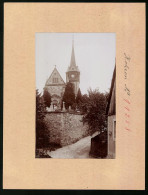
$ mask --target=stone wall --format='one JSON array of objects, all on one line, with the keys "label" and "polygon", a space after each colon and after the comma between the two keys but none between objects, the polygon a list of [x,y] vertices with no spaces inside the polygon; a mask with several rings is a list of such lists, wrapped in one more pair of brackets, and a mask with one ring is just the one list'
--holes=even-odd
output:
[{"label": "stone wall", "polygon": [[50,143],[53,143],[58,144],[62,146],[68,145],[73,143],[88,135],[89,131],[88,125],[87,124],[83,124],[82,119],[83,115],[77,114],[64,113],[60,112],[59,113],[53,112],[47,112],[45,118],[46,123],[49,131],[50,133]]}]

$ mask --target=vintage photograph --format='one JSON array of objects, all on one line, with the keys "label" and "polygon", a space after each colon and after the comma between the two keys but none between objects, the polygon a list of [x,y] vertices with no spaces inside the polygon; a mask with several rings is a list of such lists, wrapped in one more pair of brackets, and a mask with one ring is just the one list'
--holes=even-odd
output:
[{"label": "vintage photograph", "polygon": [[116,33],[35,33],[35,56],[36,78],[36,123],[35,136],[36,140],[35,153],[35,158],[77,159],[87,159],[91,158],[102,159],[116,159]]}]

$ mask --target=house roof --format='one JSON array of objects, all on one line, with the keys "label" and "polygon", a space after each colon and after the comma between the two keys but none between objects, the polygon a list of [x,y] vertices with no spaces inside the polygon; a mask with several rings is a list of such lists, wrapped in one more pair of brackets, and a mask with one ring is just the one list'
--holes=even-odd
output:
[{"label": "house roof", "polygon": [[116,75],[116,63],[115,66],[112,78],[110,90],[109,94],[108,101],[106,109],[106,114],[108,114],[110,106],[111,99],[114,86]]}]

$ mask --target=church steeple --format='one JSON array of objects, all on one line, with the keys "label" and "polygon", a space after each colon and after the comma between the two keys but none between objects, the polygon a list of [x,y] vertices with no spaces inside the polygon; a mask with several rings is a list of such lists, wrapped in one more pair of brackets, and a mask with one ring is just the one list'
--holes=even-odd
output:
[{"label": "church steeple", "polygon": [[74,45],[74,38],[72,41],[72,51],[71,55],[70,66],[69,66],[67,71],[66,74],[66,82],[72,82],[74,84],[74,88],[75,96],[77,95],[79,87],[80,79],[80,72],[77,65],[76,64],[75,56]]},{"label": "church steeple", "polygon": [[79,71],[78,66],[77,67],[75,57],[74,44],[74,39],[73,37],[72,44],[72,51],[71,55],[70,66],[68,68],[67,72],[70,71]]},{"label": "church steeple", "polygon": [[72,44],[72,51],[71,56],[70,67],[73,67],[71,66],[75,67],[76,65],[75,57],[74,46],[74,39],[73,37]]}]

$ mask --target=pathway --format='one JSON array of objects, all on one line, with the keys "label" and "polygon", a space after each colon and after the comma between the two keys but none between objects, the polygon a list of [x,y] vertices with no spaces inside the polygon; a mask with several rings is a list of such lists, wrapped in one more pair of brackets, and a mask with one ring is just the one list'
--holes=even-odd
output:
[{"label": "pathway", "polygon": [[60,159],[58,158],[67,159],[73,159],[73,158],[77,159],[92,158],[89,155],[90,148],[91,144],[91,136],[90,136],[83,138],[75,143],[67,146],[65,146],[54,151],[48,152],[49,155],[53,158]]}]

